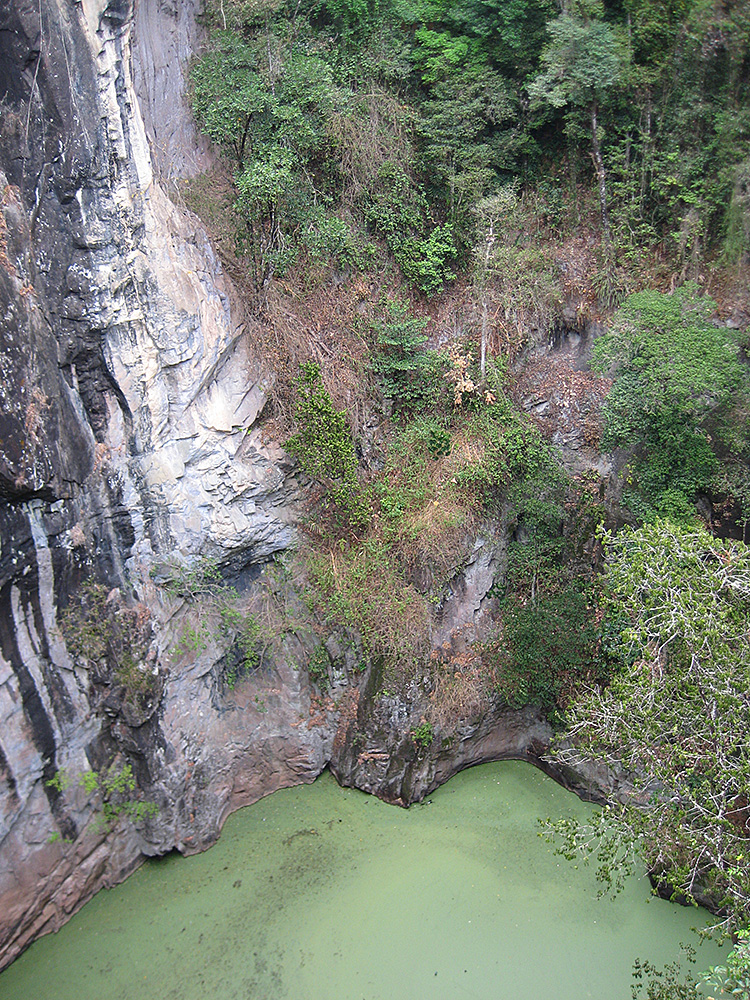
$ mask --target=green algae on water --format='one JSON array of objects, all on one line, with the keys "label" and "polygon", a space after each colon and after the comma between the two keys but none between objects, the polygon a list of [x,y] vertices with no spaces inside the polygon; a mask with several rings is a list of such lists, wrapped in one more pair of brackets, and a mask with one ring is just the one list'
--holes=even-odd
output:
[{"label": "green algae on water", "polygon": [[202,1000],[506,1000],[629,1000],[633,961],[639,957],[659,965],[679,959],[681,941],[698,949],[698,969],[717,963],[721,952],[710,942],[701,945],[691,928],[708,915],[653,898],[647,879],[632,878],[616,899],[598,899],[594,872],[565,861],[537,834],[539,816],[586,816],[593,810],[527,763],[507,762],[477,766],[456,776],[421,805],[402,810],[350,789],[341,789],[327,773],[311,785],[280,791],[230,817],[216,847],[190,859],[172,855],[146,863],[125,884],[99,894],[58,933],[39,940],[0,977],[0,998],[8,1000]]}]

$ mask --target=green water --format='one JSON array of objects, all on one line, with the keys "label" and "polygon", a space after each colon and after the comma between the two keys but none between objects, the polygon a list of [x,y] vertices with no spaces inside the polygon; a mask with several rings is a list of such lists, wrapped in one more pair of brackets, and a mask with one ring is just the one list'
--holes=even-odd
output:
[{"label": "green water", "polygon": [[556,856],[538,833],[537,817],[589,814],[593,810],[527,763],[503,762],[466,770],[430,796],[432,801],[405,811],[358,792],[339,788],[327,773],[312,785],[281,791],[231,816],[216,847],[195,858],[170,857],[149,862],[120,887],[102,892],[57,934],[42,938],[0,977],[1,1000],[334,1000],[583,1000],[629,1000],[632,963],[637,956],[661,963],[678,958],[680,941],[698,947],[698,969],[718,962],[718,949],[700,944],[690,928],[708,915],[651,898],[647,879],[632,879],[616,900],[597,900],[594,875]]}]

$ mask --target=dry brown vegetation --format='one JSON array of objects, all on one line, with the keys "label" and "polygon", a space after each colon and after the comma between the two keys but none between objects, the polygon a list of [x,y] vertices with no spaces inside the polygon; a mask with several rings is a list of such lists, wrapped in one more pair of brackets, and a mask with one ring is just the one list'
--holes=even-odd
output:
[{"label": "dry brown vegetation", "polygon": [[333,118],[331,125],[331,137],[340,151],[342,176],[346,180],[341,200],[346,209],[351,210],[363,196],[377,186],[379,169],[386,163],[409,164],[415,163],[414,133],[415,111],[371,81],[369,89],[358,97],[354,113],[341,114]]},{"label": "dry brown vegetation", "polygon": [[612,384],[611,380],[590,371],[580,371],[575,366],[575,360],[554,355],[528,362],[514,380],[512,392],[518,406],[528,411],[543,433],[549,438],[554,434],[579,434],[581,442],[589,447],[597,448],[601,437],[601,410]]},{"label": "dry brown vegetation", "polygon": [[359,275],[336,274],[331,266],[314,265],[302,257],[284,278],[276,278],[259,304],[254,287],[251,263],[238,249],[236,234],[242,226],[233,205],[236,195],[231,178],[223,166],[217,165],[214,169],[187,182],[182,190],[185,205],[199,216],[204,224],[226,272],[235,286],[246,311],[255,355],[265,374],[269,388],[272,421],[267,429],[270,435],[282,439],[288,434],[293,422],[294,381],[303,361],[314,361],[320,364],[323,380],[336,406],[349,412],[356,432],[364,421],[368,391],[366,364],[369,349],[362,331],[367,331],[377,285]]},{"label": "dry brown vegetation", "polygon": [[478,719],[489,710],[494,700],[497,677],[493,667],[483,662],[481,656],[473,651],[455,655],[450,648],[450,643],[441,648],[433,651],[430,659],[435,685],[430,697],[430,704],[427,720],[440,729],[444,735],[449,735],[461,723]]}]

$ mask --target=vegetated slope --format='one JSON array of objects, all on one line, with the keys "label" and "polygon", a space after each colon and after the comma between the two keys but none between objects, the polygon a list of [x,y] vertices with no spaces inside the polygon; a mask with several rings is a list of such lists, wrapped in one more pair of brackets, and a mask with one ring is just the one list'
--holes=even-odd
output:
[{"label": "vegetated slope", "polygon": [[[745,897],[731,888],[748,877],[743,850],[748,773],[739,737],[729,758],[692,745],[689,770],[650,772],[623,736],[641,676],[674,670],[680,692],[658,683],[648,690],[653,706],[670,704],[684,720],[725,670],[675,627],[667,636],[640,632],[644,583],[638,573],[629,591],[614,569],[597,578],[603,549],[593,541],[596,522],[650,524],[661,541],[688,530],[692,574],[714,594],[708,571],[716,561],[744,560],[742,542],[722,549],[697,533],[697,522],[744,539],[748,505],[748,429],[746,349],[750,150],[750,21],[746,5],[573,2],[561,13],[550,3],[331,3],[313,5],[208,3],[210,42],[192,70],[194,112],[200,126],[226,155],[223,168],[187,190],[188,201],[223,233],[224,258],[244,281],[274,352],[302,374],[277,381],[276,428],[293,430],[287,446],[317,485],[308,520],[307,569],[318,614],[331,625],[356,630],[382,667],[381,701],[423,676],[432,707],[411,736],[420,753],[490,703],[541,706],[561,726],[575,717],[579,751],[602,756],[602,739],[638,787],[658,778],[661,787],[637,831],[654,873],[687,894],[710,889],[733,929],[747,921]],[[570,333],[584,338],[584,350],[557,367],[568,387],[614,312],[610,329],[594,348],[596,366],[607,378],[592,393],[598,405],[577,406],[583,422],[573,455],[560,420],[544,419],[572,405],[552,389],[534,399],[527,361]],[[470,560],[477,538],[494,532],[504,543],[472,622],[474,644],[434,644],[452,582]],[[747,712],[741,695],[747,638],[744,590],[728,583],[738,655],[727,682],[736,700],[720,711]],[[679,559],[662,567],[668,586],[663,613],[682,606],[695,583]],[[615,537],[615,567],[650,544],[649,534]],[[703,835],[735,845],[714,857]],[[544,430],[568,448],[563,462]],[[724,802],[708,817],[701,802]],[[609,466],[597,446],[617,451]],[[691,680],[697,657],[705,671]]]},{"label": "vegetated slope", "polygon": [[413,287],[428,295],[438,292],[458,268],[481,284],[491,277],[518,278],[517,258],[540,299],[558,282],[528,244],[529,227],[559,238],[594,231],[597,245],[594,285],[605,306],[656,271],[660,278],[708,277],[708,262],[721,253],[736,265],[748,252],[748,24],[744,4],[721,6],[691,1],[668,9],[658,3],[574,2],[559,16],[551,3],[467,3],[206,4],[206,22],[213,31],[207,52],[193,67],[193,104],[200,127],[226,152],[233,179],[237,223],[258,292],[305,257],[369,271],[383,252]]}]

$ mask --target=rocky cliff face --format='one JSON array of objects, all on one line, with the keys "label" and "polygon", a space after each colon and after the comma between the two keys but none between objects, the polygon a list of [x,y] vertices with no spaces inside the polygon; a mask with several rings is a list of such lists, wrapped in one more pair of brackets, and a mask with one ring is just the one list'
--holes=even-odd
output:
[{"label": "rocky cliff face", "polygon": [[[178,846],[197,849],[214,839],[228,810],[279,785],[315,776],[325,763],[328,733],[298,726],[308,693],[300,675],[285,665],[275,685],[286,694],[273,714],[235,700],[230,711],[212,702],[212,649],[174,670],[171,655],[180,602],[165,602],[148,576],[157,559],[214,557],[239,571],[263,562],[293,540],[297,487],[282,451],[264,442],[256,425],[265,403],[265,380],[251,351],[248,325],[196,220],[174,206],[165,193],[174,178],[200,168],[202,155],[182,98],[186,63],[197,32],[192,3],[45,0],[41,5],[18,1],[0,13],[0,193],[0,338],[0,603],[0,876],[2,965],[36,933],[55,925],[100,885],[123,876],[143,854]],[[85,627],[72,654],[60,628],[61,615],[87,580],[109,595],[107,615],[140,614],[135,670],[147,676],[150,704],[134,709],[117,679],[97,671]],[[146,826],[121,823],[116,837],[91,822],[103,803],[77,784],[79,773],[99,769],[113,759],[132,762],[141,788],[160,805],[159,818]]]},{"label": "rocky cliff face", "polygon": [[[0,15],[0,696],[0,968],[41,932],[53,929],[100,887],[122,878],[148,854],[199,850],[213,842],[230,810],[284,785],[313,779],[330,761],[340,778],[395,801],[410,802],[470,762],[537,752],[548,738],[546,722],[533,712],[484,715],[454,734],[452,743],[421,753],[408,734],[424,709],[426,692],[417,688],[407,699],[374,698],[376,665],[363,666],[354,638],[327,636],[294,605],[294,590],[272,558],[294,544],[299,492],[293,467],[279,446],[265,440],[260,424],[271,378],[252,348],[254,331],[197,220],[170,199],[174,182],[203,168],[206,156],[184,103],[186,63],[198,40],[195,0],[11,0]],[[230,572],[248,602],[269,593],[280,623],[249,680],[234,689],[229,680],[238,651],[227,642],[217,604],[178,585],[168,593],[156,583],[209,558]],[[454,582],[434,641],[448,644],[457,627],[474,624],[502,556],[502,545],[479,541],[464,574]],[[305,667],[325,639],[333,687],[325,699],[312,691]],[[134,788],[113,787],[132,768]]]}]

